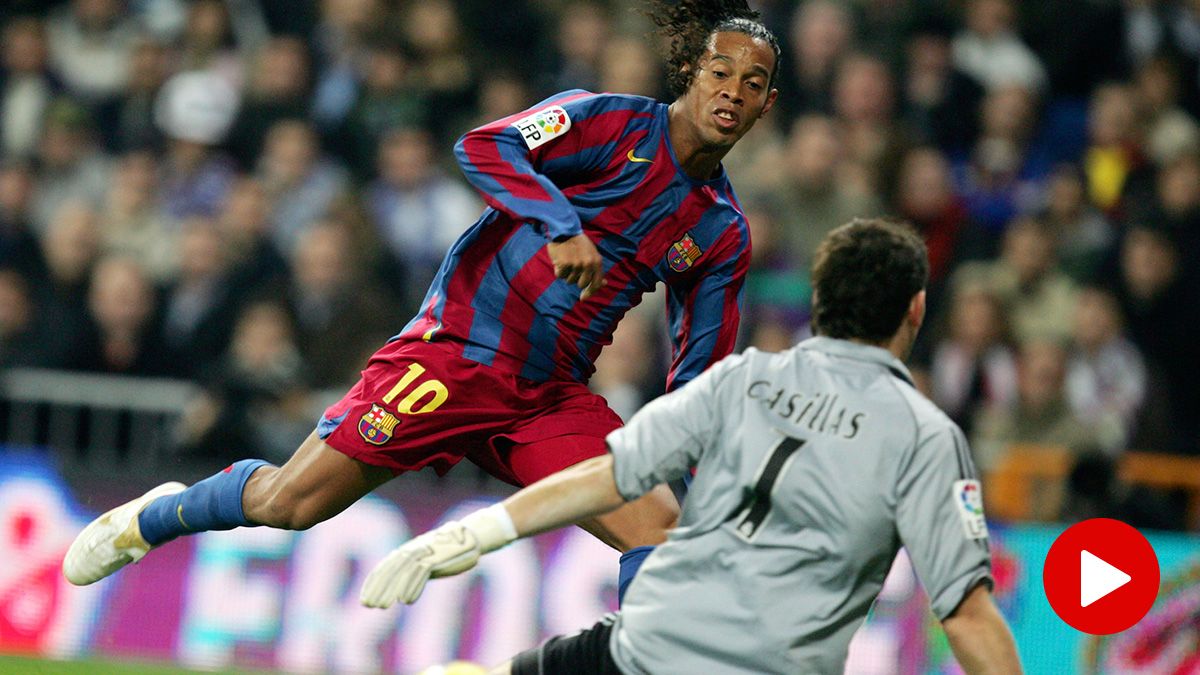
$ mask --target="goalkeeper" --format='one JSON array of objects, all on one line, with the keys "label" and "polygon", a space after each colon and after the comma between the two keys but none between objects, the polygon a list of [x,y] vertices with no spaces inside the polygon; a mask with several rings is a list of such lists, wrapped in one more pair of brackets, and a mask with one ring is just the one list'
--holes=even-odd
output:
[{"label": "goalkeeper", "polygon": [[420,536],[395,550],[370,573],[360,593],[363,603],[377,608],[416,601],[429,577],[453,575],[473,567],[479,556],[507,543],[614,509],[661,483],[698,469],[679,525],[648,558],[629,589],[621,612],[578,634],[554,638],[499,669],[515,673],[842,673],[849,643],[878,594],[900,546],[905,546],[961,665],[969,673],[1017,673],[1021,669],[1012,637],[991,599],[990,557],[978,483],[963,434],[950,419],[916,391],[901,359],[908,354],[925,314],[926,247],[908,228],[887,222],[859,220],[833,231],[819,247],[813,271],[815,337],[777,355],[754,351],[726,358],[683,389],[656,400],[607,438],[610,453],[578,464],[522,490],[509,499]]}]

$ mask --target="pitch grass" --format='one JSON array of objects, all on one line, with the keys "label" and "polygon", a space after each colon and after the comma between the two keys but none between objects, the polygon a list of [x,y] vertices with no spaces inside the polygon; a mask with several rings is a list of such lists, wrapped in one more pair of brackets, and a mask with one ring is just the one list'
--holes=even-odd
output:
[{"label": "pitch grass", "polygon": [[[0,655],[0,675],[178,675],[200,673],[212,675],[213,671],[198,671],[163,665],[131,662],[120,662],[100,660],[56,661],[5,655]],[[235,671],[217,671],[217,675],[235,675]]]}]

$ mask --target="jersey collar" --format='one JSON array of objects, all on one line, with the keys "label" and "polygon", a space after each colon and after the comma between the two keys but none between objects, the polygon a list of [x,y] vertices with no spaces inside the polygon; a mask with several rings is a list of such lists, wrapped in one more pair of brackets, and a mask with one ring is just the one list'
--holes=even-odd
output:
[{"label": "jersey collar", "polygon": [[890,352],[880,347],[853,342],[847,340],[817,336],[805,340],[797,346],[801,349],[813,350],[840,357],[877,364],[884,367],[895,376],[915,388],[912,376],[906,366]]}]

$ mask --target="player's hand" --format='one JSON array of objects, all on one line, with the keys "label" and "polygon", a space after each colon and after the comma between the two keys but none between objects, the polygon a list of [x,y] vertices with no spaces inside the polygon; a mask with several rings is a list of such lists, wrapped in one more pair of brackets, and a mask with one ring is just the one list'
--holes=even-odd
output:
[{"label": "player's hand", "polygon": [[581,299],[585,300],[606,284],[603,278],[603,259],[595,246],[585,234],[579,234],[560,242],[550,242],[547,247],[557,277],[582,288]]},{"label": "player's hand", "polygon": [[360,602],[367,607],[387,608],[399,601],[410,605],[418,599],[429,579],[456,575],[474,567],[483,552],[474,533],[457,521],[452,521],[413,539],[394,550],[370,572],[360,592]]}]

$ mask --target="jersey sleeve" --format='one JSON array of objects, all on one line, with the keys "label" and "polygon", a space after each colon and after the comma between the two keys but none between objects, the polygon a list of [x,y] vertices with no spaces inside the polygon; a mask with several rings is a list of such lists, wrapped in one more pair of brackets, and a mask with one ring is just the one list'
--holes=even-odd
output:
[{"label": "jersey sleeve", "polygon": [[634,415],[627,425],[610,433],[606,440],[614,459],[614,475],[618,491],[627,500],[635,499],[660,483],[680,478],[698,463],[705,450],[713,446],[720,436],[725,400],[738,388],[728,386],[727,382],[739,368],[745,357],[738,354],[724,360],[705,372],[687,387],[655,399]]},{"label": "jersey sleeve", "polygon": [[585,151],[606,141],[595,137],[615,133],[620,129],[613,124],[597,124],[595,119],[610,108],[621,104],[617,97],[574,90],[548,99],[521,113],[484,125],[465,134],[455,145],[455,156],[468,181],[481,193],[488,205],[518,220],[539,224],[548,239],[577,235],[582,232],[580,217],[561,190],[544,172],[544,164],[553,160],[556,171],[583,174],[598,170],[605,159],[602,154]]},{"label": "jersey sleeve", "polygon": [[980,487],[965,439],[957,426],[947,421],[943,428],[918,441],[898,479],[896,520],[900,538],[929,597],[934,614],[942,621],[958,607],[968,591],[981,583],[992,584],[986,524],[984,519]]},{"label": "jersey sleeve", "polygon": [[668,285],[667,308],[672,346],[672,361],[666,382],[667,391],[672,391],[695,378],[713,364],[730,354],[735,346],[741,315],[745,277],[749,266],[750,248],[748,229],[744,222],[739,222],[713,252],[715,260],[689,284]]}]

